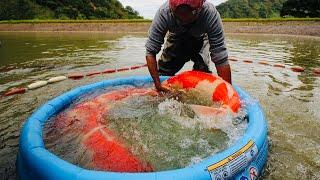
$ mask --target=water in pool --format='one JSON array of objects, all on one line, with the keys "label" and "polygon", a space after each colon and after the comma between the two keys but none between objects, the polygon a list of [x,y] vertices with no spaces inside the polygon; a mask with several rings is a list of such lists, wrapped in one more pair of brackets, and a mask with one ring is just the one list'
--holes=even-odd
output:
[{"label": "water in pool", "polygon": [[[114,90],[98,95],[97,94],[84,97],[66,110],[50,120],[44,131],[45,142],[48,149],[60,157],[70,162],[89,169],[115,171],[124,171],[128,170],[132,173],[131,169],[121,168],[116,163],[124,163],[119,161],[114,162],[109,166],[101,166],[98,162],[94,162],[96,157],[105,163],[109,163],[107,159],[112,157],[108,157],[110,153],[105,147],[98,145],[91,146],[87,143],[89,136],[93,136],[92,129],[96,129],[96,125],[88,131],[81,127],[89,126],[87,115],[88,113],[93,114],[98,110],[100,115],[97,119],[98,127],[106,127],[107,131],[112,131],[107,137],[103,137],[101,141],[107,141],[111,138],[120,143],[129,151],[131,155],[137,158],[141,163],[148,164],[152,171],[160,171],[181,168],[199,162],[203,159],[225,149],[236,141],[243,134],[247,124],[244,117],[245,113],[242,109],[235,116],[228,112],[224,115],[207,117],[199,116],[195,113],[189,105],[191,104],[204,105],[213,105],[213,103],[201,98],[191,91],[178,96],[174,95],[155,96],[145,95],[137,95],[129,96],[117,101],[110,101],[109,98],[119,97],[126,92],[123,87],[118,90]],[[133,172],[146,171],[145,167]],[[102,151],[101,155],[95,155],[95,151]],[[82,114],[76,110],[74,110],[81,107]],[[85,107],[93,108],[88,111]],[[127,164],[131,162],[127,161],[123,162]],[[124,159],[127,157],[119,157]]]}]

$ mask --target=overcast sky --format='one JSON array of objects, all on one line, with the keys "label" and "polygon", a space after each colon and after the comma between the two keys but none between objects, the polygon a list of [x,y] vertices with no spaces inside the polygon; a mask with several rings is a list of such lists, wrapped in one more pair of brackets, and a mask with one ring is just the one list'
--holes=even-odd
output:
[{"label": "overcast sky", "polygon": [[[157,10],[166,0],[118,0],[125,6],[129,5],[139,12],[140,15],[144,16],[144,18],[148,19],[152,19]],[[221,4],[219,3],[223,2],[227,0],[207,0],[210,2],[216,5]]]}]

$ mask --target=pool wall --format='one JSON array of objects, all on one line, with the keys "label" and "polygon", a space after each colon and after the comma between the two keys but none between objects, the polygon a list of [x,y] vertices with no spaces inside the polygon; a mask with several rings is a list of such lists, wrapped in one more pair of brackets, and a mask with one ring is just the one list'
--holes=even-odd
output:
[{"label": "pool wall", "polygon": [[[237,179],[246,180],[260,175],[266,162],[268,150],[267,131],[267,126],[264,114],[259,104],[240,88],[235,86],[236,91],[238,92],[242,100],[249,100],[250,103],[246,106],[249,122],[245,134],[233,145],[229,148],[212,156],[205,159],[199,163],[180,169],[166,171],[146,173],[119,173],[89,170],[84,169],[61,159],[47,150],[44,145],[42,129],[47,120],[64,109],[81,96],[95,90],[121,85],[128,85],[141,86],[152,82],[151,76],[140,76],[136,77],[121,78],[103,81],[77,88],[61,95],[47,102],[34,112],[26,121],[21,132],[17,162],[17,171],[19,179],[138,179],[198,179]],[[162,82],[168,77],[161,77]]]}]

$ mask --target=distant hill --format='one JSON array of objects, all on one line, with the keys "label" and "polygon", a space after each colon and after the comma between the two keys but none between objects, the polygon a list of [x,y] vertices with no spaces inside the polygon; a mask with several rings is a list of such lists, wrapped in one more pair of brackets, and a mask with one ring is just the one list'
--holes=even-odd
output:
[{"label": "distant hill", "polygon": [[282,8],[283,4],[286,0],[228,0],[228,1],[221,4],[217,6],[217,8],[223,19],[224,18],[267,18],[280,17],[280,12]]},{"label": "distant hill", "polygon": [[0,20],[9,20],[32,19],[138,19],[142,18],[139,13],[129,6],[124,7],[118,0],[0,0]]}]

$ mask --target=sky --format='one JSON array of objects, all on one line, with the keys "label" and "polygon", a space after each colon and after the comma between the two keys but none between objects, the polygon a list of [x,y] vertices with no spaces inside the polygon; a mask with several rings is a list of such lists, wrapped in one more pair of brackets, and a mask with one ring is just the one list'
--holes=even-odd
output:
[{"label": "sky", "polygon": [[[146,19],[153,19],[153,17],[155,14],[157,10],[166,0],[118,0],[124,5],[122,6],[126,6],[128,5],[132,7],[139,12],[139,14],[143,16]],[[225,0],[206,0],[216,5],[220,4],[222,2],[227,1]]]}]

